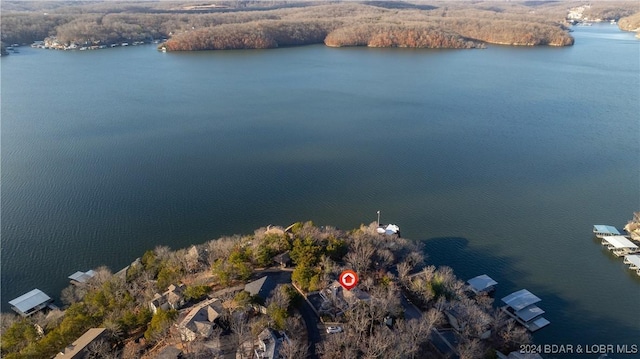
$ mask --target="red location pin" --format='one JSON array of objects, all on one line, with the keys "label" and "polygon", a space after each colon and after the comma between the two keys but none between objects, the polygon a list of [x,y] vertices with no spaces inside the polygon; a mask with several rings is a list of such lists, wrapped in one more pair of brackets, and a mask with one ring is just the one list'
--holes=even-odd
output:
[{"label": "red location pin", "polygon": [[358,281],[358,275],[352,270],[345,270],[340,274],[339,278],[339,282],[342,286],[344,288],[347,290],[351,290],[352,289],[357,285]]}]

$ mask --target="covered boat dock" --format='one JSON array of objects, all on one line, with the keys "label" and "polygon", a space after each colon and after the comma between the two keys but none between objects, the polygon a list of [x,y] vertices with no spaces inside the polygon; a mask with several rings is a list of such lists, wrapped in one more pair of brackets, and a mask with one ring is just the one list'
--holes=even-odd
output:
[{"label": "covered boat dock", "polygon": [[594,233],[596,237],[601,238],[604,236],[614,236],[621,235],[621,234],[618,229],[613,226],[605,225],[594,225],[593,228],[593,233]]},{"label": "covered boat dock", "polygon": [[613,254],[619,257],[639,252],[638,251],[638,246],[623,236],[618,235],[616,236],[603,236],[601,244],[606,247],[613,252]]},{"label": "covered boat dock", "polygon": [[530,292],[526,289],[522,289],[507,296],[501,299],[507,305],[502,308],[504,312],[513,318],[532,332],[537,331],[551,323],[541,315],[546,312],[534,304],[536,304],[542,300]]},{"label": "covered boat dock", "polygon": [[483,274],[470,279],[467,282],[470,291],[477,295],[482,293],[486,293],[488,294],[494,291],[495,287],[498,283],[486,274]]},{"label": "covered boat dock", "polygon": [[637,271],[636,272],[640,277],[640,254],[634,254],[632,255],[626,255],[624,258],[624,263],[629,265],[629,269]]},{"label": "covered boat dock", "polygon": [[25,317],[29,316],[47,307],[49,304],[53,302],[53,299],[39,289],[33,289],[33,290],[13,300],[9,301],[12,309],[22,316]]}]

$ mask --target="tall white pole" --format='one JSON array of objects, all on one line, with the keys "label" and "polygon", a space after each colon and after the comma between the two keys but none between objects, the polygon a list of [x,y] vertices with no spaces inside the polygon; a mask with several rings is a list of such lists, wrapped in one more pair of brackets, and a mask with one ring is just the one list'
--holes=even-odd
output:
[{"label": "tall white pole", "polygon": [[377,214],[377,225],[379,228],[380,224],[380,212],[378,209]]}]

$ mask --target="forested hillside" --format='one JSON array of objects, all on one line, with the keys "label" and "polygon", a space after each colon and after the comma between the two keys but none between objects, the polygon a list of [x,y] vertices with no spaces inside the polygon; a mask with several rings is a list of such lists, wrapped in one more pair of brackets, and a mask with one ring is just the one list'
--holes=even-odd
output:
[{"label": "forested hillside", "polygon": [[[569,8],[583,3],[577,2],[440,2],[367,1],[361,2],[286,2],[229,1],[204,3],[176,2],[79,2],[2,2],[2,40],[5,45],[14,43],[27,44],[47,38],[53,39],[60,44],[74,44],[85,46],[168,39],[164,48],[170,51],[225,49],[268,48],[323,43],[329,46],[460,48],[482,47],[485,43],[529,46],[540,45],[563,46],[574,44],[565,21]],[[616,20],[637,12],[640,6],[634,2],[607,2],[593,5],[586,12],[590,17]],[[621,28],[634,29],[634,15],[621,20]]]}]

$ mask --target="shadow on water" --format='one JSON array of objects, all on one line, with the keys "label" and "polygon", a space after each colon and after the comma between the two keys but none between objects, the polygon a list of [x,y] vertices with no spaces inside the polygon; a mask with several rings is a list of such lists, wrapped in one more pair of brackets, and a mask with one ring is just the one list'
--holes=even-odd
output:
[{"label": "shadow on water", "polygon": [[[579,309],[577,304],[564,298],[545,285],[529,285],[525,287],[542,300],[538,306],[545,311],[544,317],[551,322],[549,326],[540,330],[533,335],[533,344],[548,345],[544,358],[574,358],[578,357],[595,358],[606,352],[596,348],[589,353],[584,352],[586,346],[603,345],[613,345],[613,351],[607,350],[608,358],[635,358],[636,353],[626,353],[619,351],[617,345],[627,346],[630,351],[633,345],[640,347],[639,337],[640,329],[606,317],[606,306],[610,304],[603,303],[603,315]],[[451,267],[458,278],[465,281],[478,275],[487,274],[498,282],[496,289],[494,306],[502,306],[501,298],[515,291],[525,288],[518,279],[524,279],[534,274],[517,268],[518,257],[502,256],[490,248],[470,248],[468,239],[460,237],[439,237],[423,240],[426,256],[426,263],[430,265]],[[572,346],[573,352],[559,353],[560,345]],[[614,336],[609,332],[614,327],[617,333],[630,333],[624,337]],[[579,344],[583,350],[581,356],[575,352]],[[602,253],[609,255],[618,261],[622,261],[609,253]],[[633,271],[627,271],[637,277]],[[629,314],[638,316],[637,313]],[[580,328],[579,332],[574,328]]]}]

